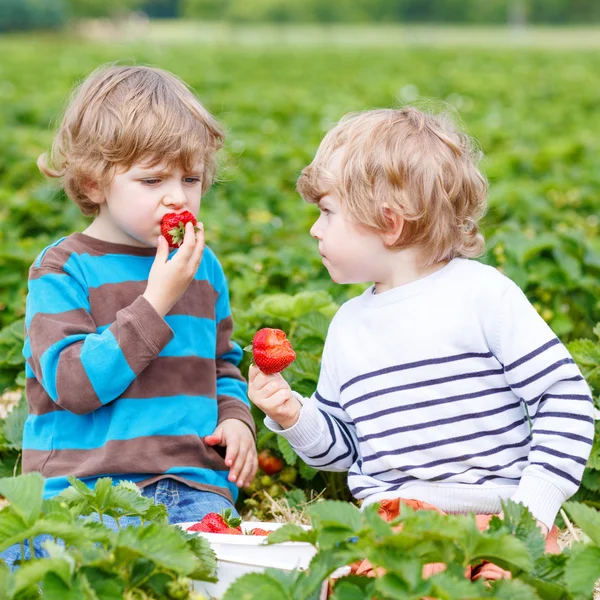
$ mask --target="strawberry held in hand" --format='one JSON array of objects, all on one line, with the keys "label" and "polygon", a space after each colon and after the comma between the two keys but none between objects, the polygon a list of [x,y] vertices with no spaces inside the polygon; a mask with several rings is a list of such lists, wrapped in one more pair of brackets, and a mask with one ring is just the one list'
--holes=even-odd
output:
[{"label": "strawberry held in hand", "polygon": [[263,328],[256,333],[253,338],[252,345],[244,349],[247,350],[252,349],[254,363],[263,373],[268,374],[278,373],[290,365],[295,360],[296,355],[285,333],[279,329]]},{"label": "strawberry held in hand", "polygon": [[185,233],[185,226],[187,222],[191,222],[194,226],[194,230],[199,231],[196,227],[197,220],[192,213],[188,211],[184,211],[183,213],[169,213],[164,215],[161,222],[161,233],[166,239],[170,247],[179,247],[183,241]]}]

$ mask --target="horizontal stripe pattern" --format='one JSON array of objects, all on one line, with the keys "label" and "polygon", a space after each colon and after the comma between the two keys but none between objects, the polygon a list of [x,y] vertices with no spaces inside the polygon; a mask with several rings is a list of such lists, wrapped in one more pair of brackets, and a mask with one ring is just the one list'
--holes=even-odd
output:
[{"label": "horizontal stripe pattern", "polygon": [[67,475],[75,475],[92,482],[100,475],[112,475],[116,480],[129,479],[142,483],[169,475],[200,489],[209,489],[233,498],[237,493],[227,478],[227,468],[220,453],[202,442],[222,420],[233,418],[243,421],[254,432],[244,380],[237,367],[243,352],[231,339],[233,328],[225,278],[214,253],[207,247],[195,278],[165,319],[161,318],[143,296],[156,250],[149,248],[135,248],[96,240],[82,234],[73,234],[42,252],[30,270],[26,320],[26,337],[23,353],[27,361],[26,380],[29,414],[23,436],[23,472],[38,471],[49,478],[47,488],[52,496],[65,487]]},{"label": "horizontal stripe pattern", "polygon": [[[382,497],[388,493],[411,498],[411,490],[428,489],[427,500],[449,496],[441,490],[458,489],[474,498],[473,506],[489,507],[491,495],[477,490],[503,489],[499,496],[508,498],[506,489],[516,490],[522,479],[527,481],[527,489],[519,491],[530,507],[544,511],[534,481],[545,494],[551,485],[557,490],[555,498],[564,500],[575,492],[582,476],[594,435],[593,404],[590,391],[573,359],[516,286],[488,267],[466,260],[456,259],[438,273],[450,270],[443,283],[429,284],[423,279],[414,284],[415,289],[427,289],[429,294],[411,293],[412,283],[378,295],[369,291],[345,304],[334,318],[325,344],[317,392],[304,402],[299,423],[284,432],[267,419],[267,425],[288,439],[306,462],[321,470],[347,470],[349,487],[356,498]],[[555,514],[543,514],[551,521]]]}]

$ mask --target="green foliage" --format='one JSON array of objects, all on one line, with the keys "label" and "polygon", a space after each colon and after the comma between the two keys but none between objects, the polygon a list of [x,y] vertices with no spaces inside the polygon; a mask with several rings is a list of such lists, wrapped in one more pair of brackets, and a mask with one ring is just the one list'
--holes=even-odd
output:
[{"label": "green foliage", "polygon": [[279,23],[302,22],[340,23],[391,22],[430,22],[505,23],[519,18],[534,22],[557,23],[585,23],[600,19],[600,11],[593,0],[580,0],[575,4],[566,0],[354,0],[339,0],[335,2],[328,0],[184,0],[182,11],[185,16],[198,18],[239,22],[274,22]]},{"label": "green foliage", "polygon": [[[280,327],[290,335],[299,359],[283,373],[298,391],[309,396],[316,387],[321,349],[329,320],[340,304],[363,290],[364,286],[339,286],[330,281],[308,232],[318,209],[301,201],[294,188],[299,171],[310,162],[326,128],[348,111],[410,102],[423,95],[457,108],[486,155],[481,167],[490,181],[489,211],[481,224],[490,250],[480,259],[512,276],[563,341],[595,340],[593,329],[600,320],[600,207],[597,191],[600,186],[600,138],[592,133],[600,128],[600,113],[597,109],[597,58],[591,53],[563,50],[441,48],[334,48],[328,47],[287,48],[283,45],[240,48],[181,43],[114,46],[61,38],[0,38],[0,146],[0,329],[0,390],[23,387],[22,336],[28,268],[44,246],[89,224],[75,205],[40,176],[34,160],[50,147],[55,123],[72,86],[101,62],[123,60],[169,68],[195,88],[205,105],[222,121],[229,135],[221,159],[220,182],[203,197],[202,214],[208,244],[217,252],[228,279],[236,326],[234,339],[246,347],[258,327]],[[262,424],[262,416],[255,409],[260,445],[281,454],[299,471],[296,483],[282,485],[275,477],[265,489],[276,483],[281,491],[324,489],[333,497],[348,498],[343,474],[318,473],[297,459]],[[596,441],[578,498],[600,508],[600,445]],[[0,475],[10,475],[19,461],[20,441],[0,422]],[[600,390],[592,341],[571,349],[598,397]],[[218,0],[212,7],[229,6],[232,2]],[[23,411],[11,418],[21,424]],[[538,7],[561,4],[537,2]]]},{"label": "green foliage", "polygon": [[9,31],[20,30],[43,29],[55,29],[61,27],[66,20],[66,7],[65,0],[0,0],[0,33]]},{"label": "green foliage", "polygon": [[[229,589],[225,598],[260,598],[259,592],[278,593],[281,597],[299,599],[318,597],[321,582],[336,569],[366,557],[374,566],[385,569],[386,575],[377,580],[348,576],[336,582],[333,598],[355,600],[375,596],[382,599],[435,597],[446,598],[493,598],[511,600],[577,600],[589,598],[595,581],[600,577],[600,548],[596,543],[600,530],[599,512],[575,502],[568,502],[565,509],[588,536],[588,543],[580,543],[558,555],[545,555],[545,542],[533,518],[525,507],[509,501],[503,505],[505,519],[493,518],[487,531],[479,532],[472,517],[446,516],[427,511],[416,512],[404,507],[401,516],[389,525],[379,518],[373,506],[361,513],[353,505],[327,501],[310,508],[312,528],[309,532],[296,525],[286,525],[267,537],[270,544],[292,541],[313,543],[319,550],[308,572],[283,574],[268,570],[266,574],[241,578]],[[494,582],[489,587],[465,579],[463,574],[467,566],[475,566],[484,560],[492,562],[511,572],[513,579]],[[423,566],[433,562],[444,562],[447,566],[446,571],[427,580],[423,579]]]},{"label": "green foliage", "polygon": [[[376,568],[384,569],[385,573],[376,578],[348,576],[336,581],[332,598],[338,600],[360,600],[373,597],[383,600],[418,599],[428,597],[456,600],[470,598],[495,598],[499,600],[578,600],[590,597],[595,581],[600,575],[600,547],[597,543],[579,544],[559,555],[544,555],[545,543],[534,519],[525,507],[509,501],[504,505],[505,520],[494,518],[489,529],[482,532],[478,530],[473,516],[440,515],[434,511],[414,511],[403,505],[400,517],[391,523],[386,523],[379,517],[375,506],[368,507],[362,512],[348,504],[325,501],[311,509],[312,529],[308,532],[295,525],[288,525],[268,536],[268,544],[299,540],[312,543],[319,549],[307,571],[281,574],[269,569],[265,574],[247,575],[237,580],[228,590],[224,600],[242,598],[249,600],[270,597],[301,599],[317,598],[322,582],[336,569],[366,558]],[[511,572],[512,579],[486,583],[465,578],[465,570],[486,560]],[[570,502],[567,508],[579,526],[589,531],[591,526],[598,535],[598,512]],[[446,570],[429,578],[423,577],[423,566],[437,562],[445,562]]]},{"label": "green foliage", "polygon": [[[74,478],[70,479],[72,486],[53,499],[43,500],[44,479],[37,473],[0,479],[0,492],[10,503],[0,513],[0,552],[13,545],[33,540],[37,535],[48,534],[55,540],[43,544],[50,557],[23,560],[18,570],[10,573],[0,559],[0,597],[7,600],[32,600],[40,595],[49,600],[69,600],[94,599],[115,600],[119,598],[190,599],[191,579],[215,581],[216,559],[208,543],[203,538],[169,525],[165,507],[145,498],[134,484],[126,482],[113,486],[110,478],[99,479],[93,490]],[[138,527],[126,527],[115,532],[101,524],[104,516],[112,516],[118,519],[124,516],[140,517],[142,525]],[[91,518],[94,513],[100,516],[100,524]]]}]

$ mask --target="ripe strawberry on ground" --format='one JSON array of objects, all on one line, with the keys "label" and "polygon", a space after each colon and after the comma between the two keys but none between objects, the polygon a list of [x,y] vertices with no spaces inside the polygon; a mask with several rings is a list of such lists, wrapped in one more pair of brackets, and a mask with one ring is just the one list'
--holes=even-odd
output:
[{"label": "ripe strawberry on ground", "polygon": [[277,473],[281,471],[284,467],[284,463],[282,459],[272,454],[270,450],[266,449],[261,451],[258,455],[258,464],[261,470],[268,475],[272,475]]},{"label": "ripe strawberry on ground", "polygon": [[189,527],[186,531],[197,531],[211,533],[229,533],[228,529],[235,529],[238,533],[242,533],[241,526],[241,519],[237,517],[232,517],[232,509],[228,509],[220,514],[213,512],[206,514],[201,521]]},{"label": "ripe strawberry on ground", "polygon": [[263,373],[268,374],[278,373],[290,365],[295,360],[296,355],[285,333],[279,329],[263,328],[256,332],[253,338],[251,346],[244,348],[253,352],[253,360],[256,365]]},{"label": "ripe strawberry on ground", "polygon": [[164,215],[161,221],[161,233],[166,239],[170,247],[179,247],[183,241],[185,233],[185,226],[187,222],[191,222],[197,232],[196,224],[197,222],[193,214],[188,211],[184,211],[183,213],[169,213]]},{"label": "ripe strawberry on ground", "polygon": [[271,532],[261,528],[255,528],[250,531],[251,535],[260,536],[266,536],[270,534]]}]

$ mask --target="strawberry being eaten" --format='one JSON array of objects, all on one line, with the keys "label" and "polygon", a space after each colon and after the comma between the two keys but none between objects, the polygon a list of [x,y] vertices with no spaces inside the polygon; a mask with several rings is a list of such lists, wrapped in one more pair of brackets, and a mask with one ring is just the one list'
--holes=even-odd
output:
[{"label": "strawberry being eaten", "polygon": [[166,239],[170,247],[179,247],[183,241],[185,233],[185,225],[190,221],[194,227],[194,231],[199,231],[196,227],[197,220],[192,213],[188,211],[185,211],[181,213],[169,213],[164,215],[161,221],[161,233]]},{"label": "strawberry being eaten", "polygon": [[290,365],[295,360],[296,355],[291,345],[284,332],[278,329],[266,328],[262,328],[253,336],[252,345],[244,349],[253,351],[253,359],[255,364],[263,373],[268,374],[278,373]]}]

